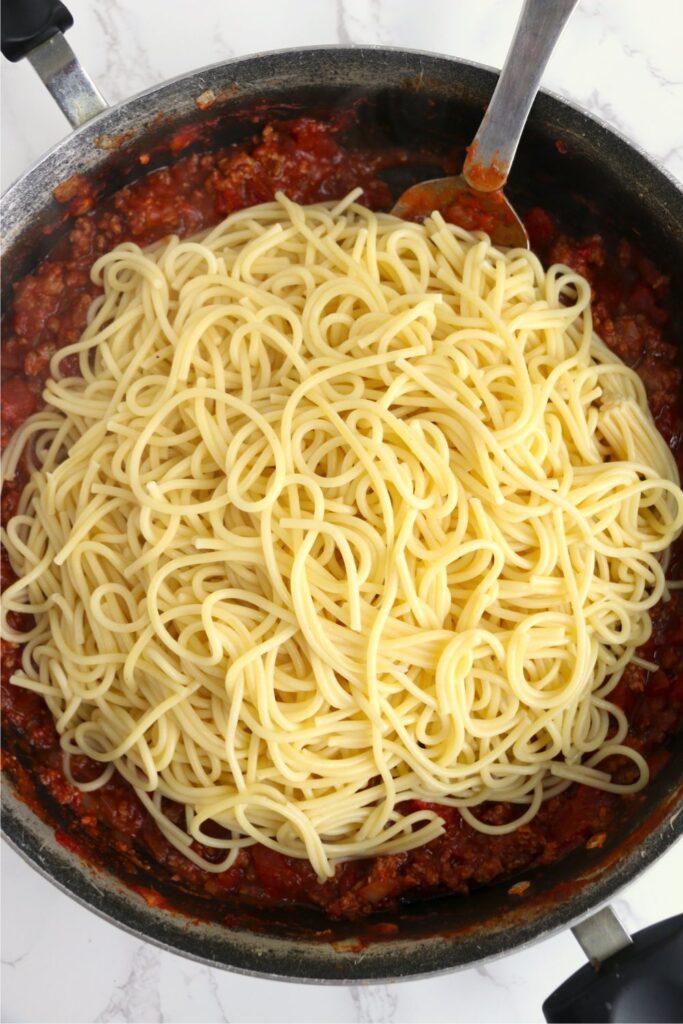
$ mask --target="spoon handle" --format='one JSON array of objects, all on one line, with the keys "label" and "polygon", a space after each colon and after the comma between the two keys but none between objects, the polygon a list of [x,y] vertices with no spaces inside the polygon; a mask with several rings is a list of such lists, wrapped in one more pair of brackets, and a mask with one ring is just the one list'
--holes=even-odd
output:
[{"label": "spoon handle", "polygon": [[469,185],[476,190],[488,192],[503,188],[532,104],[549,58],[578,0],[525,0],[507,56],[495,90],[478,131],[468,150],[462,173]]}]

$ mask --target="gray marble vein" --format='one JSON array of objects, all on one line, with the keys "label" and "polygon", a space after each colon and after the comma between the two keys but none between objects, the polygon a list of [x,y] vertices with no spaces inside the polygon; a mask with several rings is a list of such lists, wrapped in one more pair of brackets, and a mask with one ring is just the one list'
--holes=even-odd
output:
[{"label": "gray marble vein", "polygon": [[164,1020],[161,1009],[161,997],[159,989],[160,971],[159,951],[150,945],[138,943],[134,951],[129,973],[112,991],[105,1006],[95,1018],[95,1022],[160,1022]]},{"label": "gray marble vein", "polygon": [[363,1024],[382,1024],[396,1020],[396,1013],[398,1006],[399,988],[382,985],[369,985],[365,986],[352,986],[349,991],[354,1010],[354,1020]]},{"label": "gray marble vein", "polygon": [[344,45],[354,44],[354,40],[350,33],[347,25],[345,4],[343,0],[335,0],[336,8],[336,28],[337,34],[336,41]]}]

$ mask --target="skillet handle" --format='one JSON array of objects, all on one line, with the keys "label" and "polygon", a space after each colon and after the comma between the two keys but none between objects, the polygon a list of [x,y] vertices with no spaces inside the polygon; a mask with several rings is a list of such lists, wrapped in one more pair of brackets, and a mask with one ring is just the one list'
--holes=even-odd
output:
[{"label": "skillet handle", "polygon": [[10,62],[16,62],[24,57],[38,45],[45,42],[58,32],[64,32],[73,26],[73,17],[63,3],[58,0],[2,0],[2,22],[1,26],[2,44],[2,53]]},{"label": "skillet handle", "polygon": [[1,49],[6,59],[15,62],[26,56],[72,126],[77,127],[107,108],[107,103],[78,60],[63,34],[73,23],[73,18],[65,5],[58,0],[2,0]]},{"label": "skillet handle", "polygon": [[[671,1022],[683,1020],[683,913],[644,929],[631,936],[625,932],[609,907],[574,928],[575,936],[592,959],[550,995],[543,1004],[545,1019],[551,1024],[564,1024],[568,1022]],[[593,948],[602,944],[608,950],[611,943],[616,952],[594,956]]]}]

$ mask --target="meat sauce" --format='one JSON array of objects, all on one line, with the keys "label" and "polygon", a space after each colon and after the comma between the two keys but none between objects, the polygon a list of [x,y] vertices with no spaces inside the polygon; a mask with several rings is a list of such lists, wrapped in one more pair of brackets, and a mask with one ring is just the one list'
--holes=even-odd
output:
[{"label": "meat sauce", "polygon": [[[242,851],[231,870],[210,874],[191,863],[168,843],[126,782],[116,776],[94,793],[81,793],[65,779],[53,717],[40,697],[8,683],[22,656],[16,645],[5,644],[2,655],[4,766],[22,797],[57,826],[56,837],[73,851],[135,883],[151,904],[186,902],[190,896],[195,914],[220,920],[235,900],[262,907],[298,904],[320,908],[331,918],[358,919],[412,900],[449,892],[462,893],[556,862],[581,845],[599,847],[643,796],[622,797],[577,785],[545,803],[533,821],[509,834],[491,837],[471,829],[454,809],[438,808],[446,824],[443,836],[411,852],[340,864],[332,880],[320,884],[307,861],[288,858],[257,845]],[[146,245],[172,231],[187,236],[246,206],[271,199],[279,188],[300,203],[339,197],[357,185],[365,187],[364,201],[374,209],[389,208],[392,195],[377,173],[408,158],[404,151],[373,153],[344,150],[333,124],[305,118],[266,127],[249,145],[187,156],[127,187],[103,203],[96,203],[84,182],[72,179],[57,195],[73,218],[70,232],[40,266],[17,284],[4,331],[2,445],[39,405],[52,353],[79,337],[95,290],[88,271],[95,258],[125,239]],[[681,354],[670,339],[667,279],[626,240],[611,252],[599,235],[575,240],[561,233],[550,214],[536,207],[525,218],[533,247],[546,263],[565,262],[587,277],[593,287],[595,325],[605,342],[642,376],[657,424],[683,467],[683,378]],[[671,601],[655,609],[653,635],[640,654],[660,666],[655,673],[630,665],[613,696],[631,720],[628,742],[647,757],[654,773],[667,761],[667,742],[683,725],[683,592],[677,591]],[[13,515],[25,480],[20,467],[16,480],[7,484],[2,499],[3,522]],[[520,812],[509,805],[491,803],[479,812],[490,823],[506,822]],[[72,773],[81,783],[98,776],[99,767],[82,757],[72,759]],[[680,543],[669,568],[669,577],[681,576],[683,552]],[[14,578],[3,551],[2,587]],[[528,885],[524,881],[510,888],[513,895],[523,895]],[[207,859],[216,858],[218,852],[195,846]],[[616,775],[632,770],[625,764],[613,764]],[[173,818],[181,809],[169,803],[165,810]],[[66,360],[63,371],[77,372]]]}]

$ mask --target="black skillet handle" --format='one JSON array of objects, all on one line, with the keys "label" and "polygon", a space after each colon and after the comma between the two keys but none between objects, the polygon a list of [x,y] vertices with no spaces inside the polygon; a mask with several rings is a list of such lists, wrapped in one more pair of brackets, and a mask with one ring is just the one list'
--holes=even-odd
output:
[{"label": "black skillet handle", "polygon": [[58,32],[64,32],[73,25],[73,18],[65,5],[58,0],[2,0],[1,9],[1,53],[10,61],[15,62],[23,58],[38,45],[45,42]]},{"label": "black skillet handle", "polygon": [[106,101],[79,61],[63,34],[73,23],[73,18],[65,5],[58,0],[2,0],[1,50],[7,59],[15,62],[26,56],[74,129],[87,122],[107,108]]},{"label": "black skillet handle", "polygon": [[610,956],[595,967],[589,962],[559,987],[543,1004],[545,1019],[552,1024],[565,1024],[569,1022],[634,1022],[666,1022],[672,1024],[683,1022],[683,913],[633,934],[631,944]]}]

